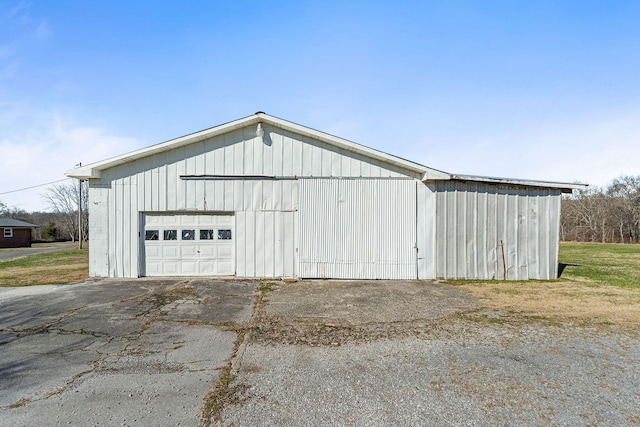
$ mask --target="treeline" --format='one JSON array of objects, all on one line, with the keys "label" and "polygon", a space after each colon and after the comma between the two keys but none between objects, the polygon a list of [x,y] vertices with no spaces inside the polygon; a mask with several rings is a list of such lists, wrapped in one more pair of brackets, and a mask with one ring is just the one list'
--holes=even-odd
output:
[{"label": "treeline", "polygon": [[568,241],[613,243],[640,243],[640,176],[621,176],[604,187],[590,187],[585,190],[574,190],[573,194],[565,196],[562,203],[561,222],[561,240]]}]

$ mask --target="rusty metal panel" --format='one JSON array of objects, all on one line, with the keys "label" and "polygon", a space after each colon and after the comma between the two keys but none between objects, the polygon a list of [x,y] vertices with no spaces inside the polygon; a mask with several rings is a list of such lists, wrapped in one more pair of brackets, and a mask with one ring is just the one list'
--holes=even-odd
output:
[{"label": "rusty metal panel", "polygon": [[384,279],[417,279],[416,222],[416,181],[403,179],[304,179],[300,181],[299,240],[299,276],[305,278]]}]

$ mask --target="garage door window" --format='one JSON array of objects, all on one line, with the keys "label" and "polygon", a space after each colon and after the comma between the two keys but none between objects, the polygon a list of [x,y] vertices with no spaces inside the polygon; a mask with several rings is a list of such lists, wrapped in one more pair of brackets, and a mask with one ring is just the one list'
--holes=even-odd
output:
[{"label": "garage door window", "polygon": [[195,240],[195,230],[182,230],[182,240]]},{"label": "garage door window", "polygon": [[157,230],[146,230],[145,233],[145,240],[152,240],[156,241],[159,240],[159,231]]},{"label": "garage door window", "polygon": [[200,230],[200,240],[213,240],[214,236],[214,230],[210,229],[202,229],[204,230]]},{"label": "garage door window", "polygon": [[177,240],[177,230],[164,230],[164,239],[165,241],[170,240]]},{"label": "garage door window", "polygon": [[219,229],[218,232],[218,240],[231,240],[232,236],[231,235],[231,230],[229,229]]}]

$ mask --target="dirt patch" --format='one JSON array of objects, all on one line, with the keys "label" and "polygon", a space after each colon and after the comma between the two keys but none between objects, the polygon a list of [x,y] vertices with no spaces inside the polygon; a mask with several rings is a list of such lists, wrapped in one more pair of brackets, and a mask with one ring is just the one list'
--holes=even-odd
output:
[{"label": "dirt patch", "polygon": [[531,316],[537,316],[560,321],[567,321],[583,323],[612,324],[624,326],[637,325],[640,321],[640,289],[633,289],[608,286],[600,286],[596,287],[573,281],[533,282],[497,282],[467,283],[456,284],[455,287],[467,290],[483,305],[491,309],[525,313]]}]

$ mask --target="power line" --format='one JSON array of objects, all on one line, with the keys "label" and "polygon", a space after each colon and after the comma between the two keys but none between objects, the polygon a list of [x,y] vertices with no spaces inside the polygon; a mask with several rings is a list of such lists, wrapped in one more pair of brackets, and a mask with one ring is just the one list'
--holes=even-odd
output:
[{"label": "power line", "polygon": [[0,193],[0,195],[1,195],[18,192],[27,190],[35,188],[49,185],[71,179],[73,178],[67,178],[63,179],[46,183],[33,186],[9,191]]}]

